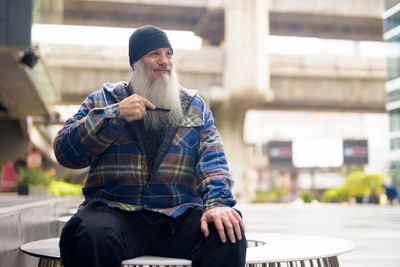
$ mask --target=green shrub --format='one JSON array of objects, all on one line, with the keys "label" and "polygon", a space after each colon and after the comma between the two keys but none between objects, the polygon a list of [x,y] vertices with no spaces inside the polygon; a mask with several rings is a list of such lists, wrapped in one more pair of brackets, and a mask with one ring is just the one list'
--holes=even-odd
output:
[{"label": "green shrub", "polygon": [[346,183],[345,184],[348,188],[348,193],[347,198],[350,197],[368,197],[370,194],[370,189],[368,183],[366,183],[365,178],[365,173],[361,171],[357,171],[355,172],[351,172],[347,177]]},{"label": "green shrub", "polygon": [[44,187],[48,186],[52,179],[52,178],[47,172],[42,169],[38,169],[20,168],[19,171],[19,185],[26,186],[32,185],[37,186]]},{"label": "green shrub", "polygon": [[55,181],[55,180],[51,182],[49,186],[51,191],[52,195],[57,196],[76,195],[82,195],[82,185],[80,184],[73,184],[63,181]]},{"label": "green shrub", "polygon": [[362,171],[357,170],[352,172],[348,174],[346,181],[341,187],[334,189],[329,189],[324,192],[323,197],[323,202],[330,202],[333,200],[341,201],[345,201],[351,198],[377,196],[384,193],[384,183],[386,179],[386,175],[382,174],[366,174]]},{"label": "green shrub", "polygon": [[270,191],[257,191],[256,198],[251,202],[256,203],[273,202],[277,201],[283,197],[285,193],[284,187],[282,186],[276,186]]},{"label": "green shrub", "polygon": [[338,201],[338,193],[339,189],[335,188],[331,189],[327,189],[323,194],[322,198],[323,202],[331,202],[335,200]]},{"label": "green shrub", "polygon": [[315,197],[311,192],[307,191],[305,192],[303,192],[302,197],[301,197],[304,203],[311,203],[315,198]]},{"label": "green shrub", "polygon": [[388,178],[383,174],[378,174],[380,173],[376,174],[369,174],[364,176],[363,182],[368,185],[370,191],[370,195],[377,196],[384,193],[385,191],[384,186],[385,180]]}]

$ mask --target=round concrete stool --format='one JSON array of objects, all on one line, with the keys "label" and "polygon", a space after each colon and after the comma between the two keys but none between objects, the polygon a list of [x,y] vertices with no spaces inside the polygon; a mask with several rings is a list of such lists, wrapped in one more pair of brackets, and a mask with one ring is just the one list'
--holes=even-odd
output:
[{"label": "round concrete stool", "polygon": [[[309,267],[339,267],[338,256],[353,250],[355,246],[354,242],[336,238],[329,237],[283,234],[247,232],[246,237],[248,247],[246,257],[246,266],[251,267],[259,266],[266,267],[294,266]],[[60,254],[58,244],[60,238],[52,238],[31,242],[21,246],[21,250],[25,253],[40,259],[37,267],[52,267],[61,266],[60,259]],[[191,266],[191,260],[173,258],[150,256],[142,256],[136,258],[124,260],[121,264],[122,267],[157,266],[181,266],[186,267]]]}]

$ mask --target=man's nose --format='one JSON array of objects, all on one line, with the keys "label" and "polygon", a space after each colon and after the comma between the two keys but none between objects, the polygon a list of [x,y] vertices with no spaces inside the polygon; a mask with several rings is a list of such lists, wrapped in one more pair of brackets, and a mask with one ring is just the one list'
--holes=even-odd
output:
[{"label": "man's nose", "polygon": [[168,65],[169,60],[166,54],[162,53],[161,54],[159,58],[158,63],[160,65]]}]

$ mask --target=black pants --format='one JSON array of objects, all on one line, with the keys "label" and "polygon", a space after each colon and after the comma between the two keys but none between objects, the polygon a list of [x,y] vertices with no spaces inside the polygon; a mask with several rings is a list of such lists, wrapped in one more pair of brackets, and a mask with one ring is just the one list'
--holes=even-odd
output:
[{"label": "black pants", "polygon": [[143,255],[150,255],[182,258],[192,260],[192,267],[245,267],[246,243],[244,233],[242,240],[236,240],[236,243],[231,243],[228,237],[226,243],[221,242],[213,223],[209,223],[210,235],[206,239],[200,229],[200,219],[202,215],[202,210],[196,209],[190,209],[176,219],[171,218],[165,215],[149,211],[142,211],[128,212],[110,208],[101,204],[96,204],[87,207],[73,216],[67,223],[61,232],[60,244],[61,258],[65,267],[119,267],[123,260]]}]

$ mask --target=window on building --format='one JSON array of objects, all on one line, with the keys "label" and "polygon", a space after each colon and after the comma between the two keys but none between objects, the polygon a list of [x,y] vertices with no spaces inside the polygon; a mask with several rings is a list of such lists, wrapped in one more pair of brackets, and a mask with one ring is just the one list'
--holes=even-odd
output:
[{"label": "window on building", "polygon": [[400,76],[400,58],[396,57],[388,57],[387,60],[387,80],[392,80]]},{"label": "window on building", "polygon": [[400,162],[399,160],[395,160],[390,162],[390,166],[389,171],[392,178],[392,182],[395,187],[399,188],[400,186]]},{"label": "window on building", "polygon": [[400,13],[398,12],[387,18],[384,22],[384,31],[386,32],[393,29],[399,25],[400,25]]},{"label": "window on building", "polygon": [[394,109],[396,110],[392,110],[389,112],[390,124],[390,131],[395,131],[400,130],[400,109]]},{"label": "window on building", "polygon": [[400,99],[400,89],[396,89],[396,90],[391,91],[387,93],[387,102],[392,102],[396,101]]},{"label": "window on building", "polygon": [[400,138],[392,138],[390,141],[390,149],[393,150],[399,150],[400,148]]},{"label": "window on building", "polygon": [[400,35],[396,35],[386,41],[387,59],[387,80],[391,80],[400,77]]}]

